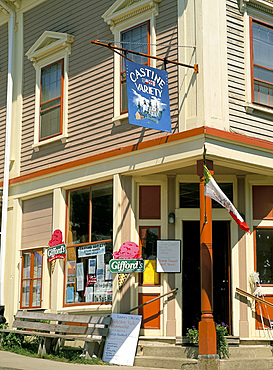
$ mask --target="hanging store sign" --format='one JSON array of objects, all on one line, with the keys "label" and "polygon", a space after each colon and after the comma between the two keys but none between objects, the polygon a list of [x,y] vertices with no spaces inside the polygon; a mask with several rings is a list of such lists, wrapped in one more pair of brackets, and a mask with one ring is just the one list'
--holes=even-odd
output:
[{"label": "hanging store sign", "polygon": [[143,259],[111,259],[109,263],[110,267],[110,271],[113,273],[137,273],[142,272],[145,270],[145,266],[144,261]]},{"label": "hanging store sign", "polygon": [[169,103],[168,74],[166,71],[157,69],[147,66],[126,60],[126,81],[127,87],[128,109],[129,123],[140,126],[157,130],[171,132],[170,104]]},{"label": "hanging store sign", "polygon": [[47,262],[50,262],[57,259],[64,259],[66,256],[66,246],[65,244],[61,244],[59,245],[53,246],[48,248],[47,251]]}]

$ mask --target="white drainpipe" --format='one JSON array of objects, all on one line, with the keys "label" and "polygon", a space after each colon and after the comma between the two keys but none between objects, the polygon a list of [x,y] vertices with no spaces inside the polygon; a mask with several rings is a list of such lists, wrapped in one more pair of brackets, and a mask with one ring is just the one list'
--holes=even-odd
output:
[{"label": "white drainpipe", "polygon": [[5,261],[6,248],[7,230],[7,221],[8,199],[9,177],[10,155],[11,130],[12,108],[13,77],[12,75],[13,55],[13,47],[14,31],[15,15],[14,11],[9,7],[7,5],[4,1],[0,0],[0,5],[10,14],[9,29],[9,37],[8,60],[8,68],[7,91],[6,120],[6,129],[5,148],[4,171],[3,187],[2,210],[1,237],[0,264],[0,305],[4,305],[4,283]]}]

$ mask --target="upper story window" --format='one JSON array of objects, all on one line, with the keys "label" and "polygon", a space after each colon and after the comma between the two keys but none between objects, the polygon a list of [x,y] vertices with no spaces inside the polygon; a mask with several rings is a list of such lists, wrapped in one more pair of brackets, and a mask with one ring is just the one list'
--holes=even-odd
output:
[{"label": "upper story window", "polygon": [[69,56],[71,52],[71,47],[74,37],[68,34],[48,31],[45,31],[42,35],[26,53],[27,57],[32,61],[36,71],[35,104],[34,138],[33,149],[37,152],[41,146],[59,140],[66,143],[68,136],[68,82]]},{"label": "upper story window", "polygon": [[[133,27],[128,30],[122,31],[120,35],[122,47],[127,49],[132,50],[146,54],[149,54],[150,50],[150,41],[149,22],[144,22],[146,23]],[[125,58],[121,58],[121,114],[128,111],[127,104],[126,74],[125,69]],[[131,53],[127,53],[127,57],[137,63],[147,65],[149,64],[149,59],[143,56],[137,55]]]},{"label": "upper story window", "polygon": [[40,115],[40,139],[42,140],[62,133],[62,114],[63,86],[63,60],[62,60],[41,69],[41,92]]},{"label": "upper story window", "polygon": [[[109,24],[114,36],[114,41],[117,46],[121,46],[127,49],[156,56],[156,34],[155,30],[156,18],[158,14],[158,0],[133,0],[129,2],[126,0],[116,0],[112,6],[103,14],[104,21]],[[124,120],[128,118],[127,103],[127,99],[124,58],[120,57],[117,53],[114,53],[114,116],[112,120],[117,126]],[[147,64],[148,62],[147,58],[140,57],[135,55],[131,55],[128,53],[127,57],[138,63]],[[154,59],[150,59],[150,65],[156,68],[156,63]]]},{"label": "upper story window", "polygon": [[258,103],[266,106],[273,107],[273,28],[266,24],[256,21],[252,20],[252,97],[253,103]]}]

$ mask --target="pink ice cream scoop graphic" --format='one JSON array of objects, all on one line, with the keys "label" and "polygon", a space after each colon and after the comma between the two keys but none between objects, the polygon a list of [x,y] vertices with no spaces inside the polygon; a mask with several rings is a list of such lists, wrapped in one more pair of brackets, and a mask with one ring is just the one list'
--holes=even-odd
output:
[{"label": "pink ice cream scoop graphic", "polygon": [[132,242],[124,242],[121,246],[119,250],[114,252],[113,255],[114,259],[142,259],[142,257],[140,254],[139,247],[136,243]]}]

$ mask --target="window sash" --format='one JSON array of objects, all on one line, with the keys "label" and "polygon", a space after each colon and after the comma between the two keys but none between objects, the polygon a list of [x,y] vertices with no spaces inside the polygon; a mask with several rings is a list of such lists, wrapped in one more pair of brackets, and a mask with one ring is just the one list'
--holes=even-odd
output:
[{"label": "window sash", "polygon": [[[133,50],[137,52],[141,52],[145,54],[150,54],[150,22],[148,21],[143,23],[129,29],[122,31],[120,36],[121,42],[121,46],[126,49]],[[120,90],[121,99],[120,104],[120,108],[121,114],[128,112],[127,104],[127,88],[126,81],[125,62],[125,58],[121,57],[121,66],[120,79],[121,83]],[[131,53],[127,53],[126,56],[130,59],[140,64],[146,65],[150,65],[150,62],[149,58],[137,55]],[[139,43],[139,45],[136,44]]]},{"label": "window sash", "polygon": [[63,119],[63,81],[64,61],[63,59],[46,66],[41,69],[40,97],[40,141],[53,137],[62,133]]},{"label": "window sash", "polygon": [[251,19],[251,26],[252,40],[251,47],[252,69],[252,101],[259,104],[273,107],[273,28],[266,24],[256,20]]},{"label": "window sash", "polygon": [[21,298],[20,300],[21,304],[21,308],[41,308],[42,288],[42,277],[43,259],[43,255],[42,250],[37,250],[32,252],[24,252],[22,255],[22,270],[21,277],[22,275],[21,284]]}]

